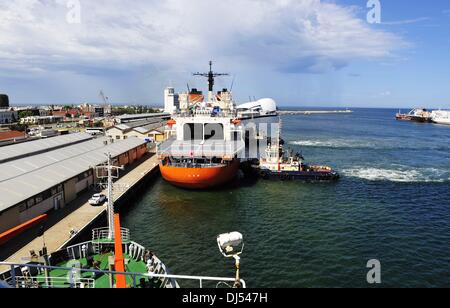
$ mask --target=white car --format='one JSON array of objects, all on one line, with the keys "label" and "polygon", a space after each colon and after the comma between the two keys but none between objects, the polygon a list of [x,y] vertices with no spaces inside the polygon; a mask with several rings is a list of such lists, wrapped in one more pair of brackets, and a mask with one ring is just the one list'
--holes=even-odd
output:
[{"label": "white car", "polygon": [[92,205],[100,205],[104,203],[107,199],[105,195],[101,194],[94,194],[90,200],[89,199],[89,204]]}]

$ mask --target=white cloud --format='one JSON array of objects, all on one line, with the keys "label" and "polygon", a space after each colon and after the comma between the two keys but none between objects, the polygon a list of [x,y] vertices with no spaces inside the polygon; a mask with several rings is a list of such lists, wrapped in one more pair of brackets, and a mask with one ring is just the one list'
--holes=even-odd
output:
[{"label": "white cloud", "polygon": [[0,3],[0,69],[13,72],[40,73],[48,71],[72,71],[83,73],[104,69],[127,70],[143,66],[161,69],[184,70],[204,63],[211,58],[226,63],[239,63],[248,67],[263,66],[269,69],[293,72],[313,72],[318,73],[343,67],[353,60],[364,59],[378,59],[392,56],[394,50],[406,44],[401,38],[393,34],[372,28],[364,21],[356,17],[355,9],[317,0],[209,0],[125,1],[115,0],[81,1],[81,25],[66,23],[67,6],[66,0],[17,0]]},{"label": "white cloud", "polygon": [[432,20],[428,17],[421,17],[419,18],[404,20],[395,21],[383,22],[380,24],[387,25],[402,25],[413,24],[422,22]]}]

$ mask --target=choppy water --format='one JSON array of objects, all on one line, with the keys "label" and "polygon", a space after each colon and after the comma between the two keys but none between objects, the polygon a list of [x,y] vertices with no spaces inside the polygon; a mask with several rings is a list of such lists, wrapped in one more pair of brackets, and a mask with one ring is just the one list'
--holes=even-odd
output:
[{"label": "choppy water", "polygon": [[450,126],[398,122],[393,119],[396,110],[370,110],[360,109],[351,115],[289,116],[283,118],[283,137],[291,147],[302,152],[309,162],[328,164],[337,169],[344,177],[336,184],[304,184],[293,182],[267,182],[247,183],[242,187],[231,187],[220,191],[194,192],[177,189],[159,179],[123,217],[124,226],[131,228],[134,239],[153,249],[176,274],[233,276],[233,262],[220,256],[215,239],[217,234],[237,230],[245,235],[245,248],[242,260],[242,276],[251,287],[366,287],[366,264],[369,259],[380,259],[382,266],[382,287],[450,286]]}]

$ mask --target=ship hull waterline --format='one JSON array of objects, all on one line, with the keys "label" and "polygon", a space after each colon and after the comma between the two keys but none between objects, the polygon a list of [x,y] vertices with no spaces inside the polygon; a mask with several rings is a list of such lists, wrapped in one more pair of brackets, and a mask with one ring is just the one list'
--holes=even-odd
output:
[{"label": "ship hull waterline", "polygon": [[221,165],[214,167],[199,168],[179,167],[160,164],[160,169],[163,179],[173,185],[181,188],[197,190],[217,188],[230,182],[235,178],[238,172],[240,164],[239,160],[235,160],[227,165]]}]

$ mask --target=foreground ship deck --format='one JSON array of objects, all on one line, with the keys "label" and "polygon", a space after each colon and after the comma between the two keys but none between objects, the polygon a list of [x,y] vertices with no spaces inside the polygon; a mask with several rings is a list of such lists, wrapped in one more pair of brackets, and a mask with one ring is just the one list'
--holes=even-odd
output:
[{"label": "foreground ship deck", "polygon": [[[108,224],[106,228],[100,228],[92,230],[92,239],[49,254],[44,240],[42,248],[37,254],[34,250],[29,252],[29,258],[24,259],[23,264],[0,262],[0,267],[9,267],[10,269],[0,274],[0,288],[6,287],[17,288],[179,288],[177,279],[198,280],[201,288],[204,280],[218,281],[217,286],[233,281],[235,286],[245,287],[245,282],[240,279],[238,263],[236,278],[201,277],[191,276],[179,276],[171,275],[164,263],[152,252],[141,245],[131,240],[130,230],[120,227],[120,215],[115,213],[113,189],[113,177],[118,177],[119,167],[112,165],[112,155],[108,153],[107,165],[96,167],[99,178],[107,178],[108,186],[107,212]],[[242,244],[241,254],[243,247],[242,236],[239,232],[239,237],[218,236],[222,239],[221,252],[228,257],[223,251],[234,252],[233,245]],[[237,254],[229,255],[237,258]]]}]

